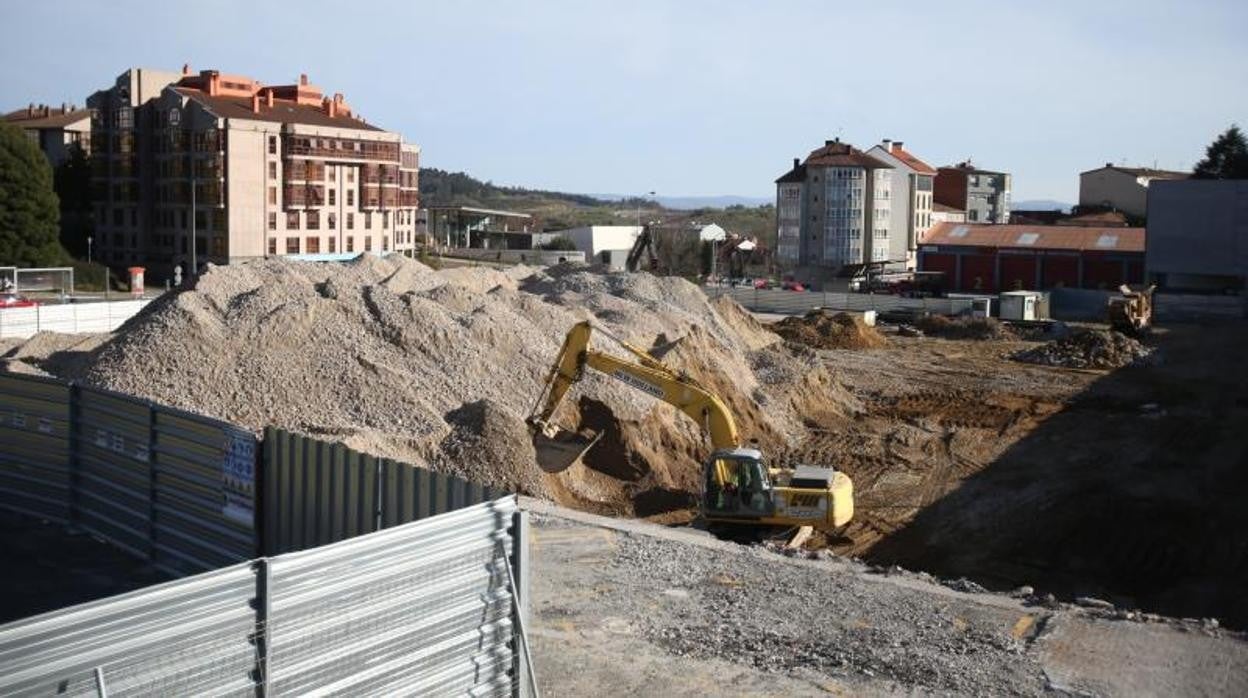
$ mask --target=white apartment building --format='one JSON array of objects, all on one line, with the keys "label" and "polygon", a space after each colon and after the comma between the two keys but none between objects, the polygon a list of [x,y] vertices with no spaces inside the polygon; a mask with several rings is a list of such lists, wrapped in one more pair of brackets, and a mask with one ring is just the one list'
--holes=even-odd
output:
[{"label": "white apartment building", "polygon": [[934,179],[938,171],[904,149],[902,142],[886,139],[866,153],[892,166],[890,177],[892,202],[888,259],[890,266],[912,270],[916,269],[916,252],[918,243],[933,225],[933,197]]}]

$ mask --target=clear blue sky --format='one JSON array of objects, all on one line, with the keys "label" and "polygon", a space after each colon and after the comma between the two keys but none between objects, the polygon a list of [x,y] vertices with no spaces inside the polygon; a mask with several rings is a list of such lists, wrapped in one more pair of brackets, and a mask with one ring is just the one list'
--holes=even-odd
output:
[{"label": "clear blue sky", "polygon": [[1077,172],[1111,161],[1189,169],[1211,139],[1232,122],[1248,125],[1248,0],[1148,0],[881,2],[441,2],[157,2],[61,0],[0,4],[0,108],[13,109],[31,102],[79,102],[131,65],[176,70],[183,64],[245,74],[267,83],[290,82],[302,71],[328,92],[342,91],[357,112],[423,146],[425,165],[467,172],[496,182],[581,192],[773,196],[773,181],[790,162],[835,135],[865,148],[889,136],[936,166],[970,156],[983,166],[1015,173],[1015,199],[1077,199]]}]

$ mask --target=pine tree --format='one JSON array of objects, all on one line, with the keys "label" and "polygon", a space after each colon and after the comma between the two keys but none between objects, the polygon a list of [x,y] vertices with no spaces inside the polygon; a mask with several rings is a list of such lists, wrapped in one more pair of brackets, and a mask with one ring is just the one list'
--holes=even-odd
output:
[{"label": "pine tree", "polygon": [[59,203],[53,188],[52,169],[44,155],[22,130],[12,125],[0,123],[0,266],[49,266],[65,263],[66,255],[59,242]]},{"label": "pine tree", "polygon": [[1248,179],[1248,143],[1237,125],[1233,125],[1207,147],[1205,158],[1195,165],[1193,177],[1197,179]]}]

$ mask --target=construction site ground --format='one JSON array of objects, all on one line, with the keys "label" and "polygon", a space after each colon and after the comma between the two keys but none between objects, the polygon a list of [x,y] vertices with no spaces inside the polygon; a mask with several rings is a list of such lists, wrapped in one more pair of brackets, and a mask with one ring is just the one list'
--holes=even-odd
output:
[{"label": "construction site ground", "polygon": [[[810,436],[784,458],[789,463],[830,464],[847,472],[855,482],[856,519],[835,537],[814,536],[806,546],[946,577],[965,577],[997,591],[1027,585],[1065,599],[1086,595],[1173,616],[1216,617],[1235,627],[1248,627],[1248,489],[1248,373],[1242,360],[1248,327],[1240,323],[1215,326],[1179,325],[1158,329],[1145,343],[1155,348],[1151,365],[1106,371],[1078,370],[1022,364],[1009,358],[1037,341],[982,341],[900,337],[885,327],[890,346],[882,349],[820,351],[834,378],[862,403],[860,413],[810,424]],[[691,520],[693,510],[654,517],[663,524]]]},{"label": "construction site ground", "polygon": [[600,517],[528,499],[521,504],[532,513],[530,637],[540,690],[547,696],[612,695],[1017,695],[1248,695],[1248,644],[1240,635],[1203,623],[1131,617],[1107,609],[1041,604],[997,594],[962,592],[934,583],[928,575],[900,572],[886,573],[842,558],[794,559],[754,546],[744,546],[716,539],[700,531]]}]

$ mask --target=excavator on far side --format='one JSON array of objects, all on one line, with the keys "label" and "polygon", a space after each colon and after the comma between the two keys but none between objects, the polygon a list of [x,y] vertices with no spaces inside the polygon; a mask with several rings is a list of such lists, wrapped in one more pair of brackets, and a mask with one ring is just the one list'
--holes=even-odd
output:
[{"label": "excavator on far side", "polygon": [[573,466],[597,441],[601,435],[586,436],[560,428],[551,421],[570,387],[583,377],[586,367],[599,371],[634,389],[672,405],[698,423],[709,436],[713,449],[703,468],[699,508],[702,518],[710,524],[809,526],[827,531],[846,525],[853,517],[853,489],[850,477],[829,467],[800,466],[795,469],[768,468],[760,450],[743,445],[734,418],[722,400],[687,374],[671,368],[646,351],[597,328],[620,345],[633,360],[589,348],[594,326],[587,320],[572,326],[551,370],[528,423],[538,455],[539,467],[548,472],[558,472]]}]

